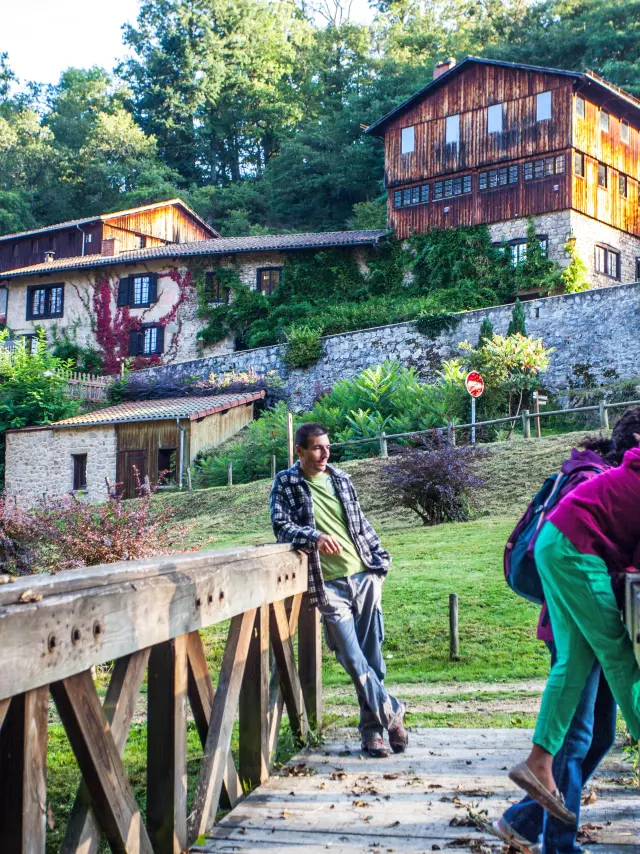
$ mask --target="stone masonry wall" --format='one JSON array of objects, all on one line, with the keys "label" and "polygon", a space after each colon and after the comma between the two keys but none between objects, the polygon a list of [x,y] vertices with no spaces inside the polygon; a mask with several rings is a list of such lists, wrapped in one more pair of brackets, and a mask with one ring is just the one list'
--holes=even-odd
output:
[{"label": "stone masonry wall", "polygon": [[5,486],[7,495],[16,497],[21,505],[28,507],[34,506],[45,496],[60,497],[71,492],[73,485],[73,454],[87,454],[87,489],[85,495],[91,501],[103,501],[106,496],[105,476],[114,484],[116,476],[116,432],[112,425],[62,429],[42,428],[28,429],[6,433],[6,463]]},{"label": "stone masonry wall", "polygon": [[[512,305],[461,313],[458,327],[432,340],[418,333],[415,323],[405,323],[325,337],[323,341],[323,356],[319,362],[305,370],[288,370],[284,364],[284,346],[272,346],[144,370],[135,374],[141,380],[175,382],[192,377],[207,378],[209,374],[254,369],[259,373],[275,371],[285,379],[288,399],[296,410],[309,408],[318,392],[366,368],[390,359],[415,367],[424,379],[434,380],[443,361],[460,355],[457,346],[464,339],[476,344],[483,317],[489,317],[497,333],[505,334],[511,317]],[[551,390],[566,388],[576,365],[590,363],[596,375],[602,378],[602,370],[614,368],[622,379],[640,377],[640,283],[591,290],[581,293],[527,301],[523,304],[528,334],[544,340],[546,346],[556,348],[544,381]]]}]

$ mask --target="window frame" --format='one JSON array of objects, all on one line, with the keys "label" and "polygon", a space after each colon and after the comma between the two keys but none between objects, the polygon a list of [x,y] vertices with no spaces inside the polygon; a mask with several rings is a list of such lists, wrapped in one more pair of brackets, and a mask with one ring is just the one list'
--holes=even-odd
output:
[{"label": "window frame", "polygon": [[[208,303],[216,305],[228,305],[230,300],[230,288],[223,286],[217,274],[216,270],[205,272],[205,284]],[[220,297],[221,291],[224,291],[224,296]]]},{"label": "window frame", "polygon": [[[142,308],[148,308],[157,302],[158,298],[158,273],[142,272],[128,275],[119,279],[116,302],[117,307]],[[149,280],[147,294],[149,301],[135,302],[136,279],[143,279],[148,278]]]},{"label": "window frame", "polygon": [[[517,265],[526,261],[526,255],[528,240],[527,236],[521,238],[517,238],[507,241],[510,253],[510,262],[513,267],[517,267]],[[549,239],[547,234],[536,234],[536,237],[542,249],[544,256],[548,258]],[[520,252],[521,249],[525,249],[523,253]]]},{"label": "window frame", "polygon": [[87,469],[88,455],[85,451],[84,453],[75,453],[71,455],[73,464],[72,481],[72,492],[85,492],[87,489]]},{"label": "window frame", "polygon": [[[597,185],[598,189],[608,190],[608,167],[605,163],[598,162],[597,171]],[[601,174],[603,177],[603,182],[601,182]]]},{"label": "window frame", "polygon": [[[58,318],[64,317],[64,296],[65,282],[58,282],[44,285],[31,285],[27,286],[26,304],[26,320],[36,320]],[[33,309],[34,294],[39,291],[45,291],[46,295],[45,299],[47,308],[45,312],[34,314]],[[53,291],[60,289],[60,306],[58,311],[51,311],[51,295]]]},{"label": "window frame", "polygon": [[608,111],[601,108],[599,111],[599,115],[598,126],[601,133],[610,133],[610,114]]},{"label": "window frame", "polygon": [[400,128],[401,132],[400,149],[402,156],[414,153],[415,149],[415,125]]},{"label": "window frame", "polygon": [[[605,244],[595,244],[594,249],[594,269],[596,273],[606,276],[615,281],[620,281],[621,277],[621,252]],[[614,276],[609,272],[610,268],[610,259],[615,257],[615,263],[616,267]],[[598,261],[601,252],[603,261],[602,265],[604,269],[600,269]]]},{"label": "window frame", "polygon": [[[620,122],[620,142],[626,145],[630,144],[630,125],[628,121],[622,119]],[[623,128],[627,130],[624,137],[623,135]]]},{"label": "window frame", "polygon": [[[536,123],[543,121],[551,120],[553,116],[552,91],[550,90],[536,94]],[[540,114],[545,113],[544,116]]]},{"label": "window frame", "polygon": [[[489,106],[487,110],[487,134],[500,134],[504,132],[504,105],[502,101],[501,103]],[[499,116],[499,127],[492,127],[492,116],[495,117]]]},{"label": "window frame", "polygon": [[[283,268],[282,266],[270,266],[268,267],[261,267],[256,269],[256,290],[266,296],[272,296],[281,279]],[[271,275],[269,279],[269,289],[266,293],[262,288],[262,273],[268,273],[272,274],[276,272],[279,274],[275,286],[273,285]]]},{"label": "window frame", "polygon": [[[128,356],[133,357],[141,356],[147,358],[156,355],[161,355],[164,351],[164,336],[165,328],[162,324],[150,322],[142,324],[139,328],[130,331],[129,336]],[[147,332],[156,329],[156,342],[155,349],[146,350]],[[135,341],[134,348],[131,347]]]},{"label": "window frame", "polygon": [[576,105],[575,113],[578,118],[584,119],[586,112],[586,103],[584,98],[578,95],[576,97]]},{"label": "window frame", "polygon": [[[460,114],[454,114],[445,118],[445,145],[458,147],[460,140]],[[450,139],[450,128],[455,131],[454,135],[455,139]]]},{"label": "window frame", "polygon": [[[573,166],[574,170],[573,172],[574,176],[578,177],[584,180],[585,178],[585,155],[580,152],[574,151]],[[575,167],[579,163],[580,165],[580,171]]]},{"label": "window frame", "polygon": [[619,173],[618,178],[618,194],[621,198],[628,199],[628,179],[627,175],[623,173]]},{"label": "window frame", "polygon": [[[157,469],[158,485],[160,488],[174,485],[177,481],[177,464],[178,448],[159,448],[157,450]],[[169,467],[161,467],[160,455],[169,453]],[[171,455],[175,455],[173,469],[171,466]],[[167,473],[161,479],[160,475],[163,470]]]}]

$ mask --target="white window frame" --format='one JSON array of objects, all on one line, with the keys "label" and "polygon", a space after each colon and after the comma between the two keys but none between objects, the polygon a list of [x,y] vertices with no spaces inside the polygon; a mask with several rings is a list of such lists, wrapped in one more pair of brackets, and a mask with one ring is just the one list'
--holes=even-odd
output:
[{"label": "white window frame", "polygon": [[551,90],[537,94],[536,99],[536,121],[538,122],[552,119],[552,95]]},{"label": "white window frame", "polygon": [[503,103],[488,106],[487,117],[487,134],[498,133],[502,133],[504,129],[504,116]]},{"label": "white window frame", "polygon": [[406,155],[414,152],[415,148],[415,130],[414,126],[409,126],[401,129],[401,154]]},{"label": "white window frame", "polygon": [[448,145],[458,145],[460,138],[460,118],[459,114],[446,117],[445,132],[445,143]]}]

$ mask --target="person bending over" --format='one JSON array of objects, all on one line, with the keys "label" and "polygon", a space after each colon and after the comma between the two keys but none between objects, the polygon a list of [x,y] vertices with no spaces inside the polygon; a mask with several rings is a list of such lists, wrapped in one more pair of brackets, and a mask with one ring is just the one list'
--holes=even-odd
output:
[{"label": "person bending over", "polygon": [[595,661],[599,662],[608,684],[634,739],[640,739],[640,670],[615,596],[614,585],[638,560],[640,549],[640,417],[638,409],[622,415],[613,432],[616,451],[625,453],[621,464],[578,486],[553,509],[536,542],[535,556],[554,633],[557,656],[544,692],[529,757],[509,772],[510,778],[553,815],[569,824],[574,824],[577,816],[565,807],[554,777],[552,760],[561,748]]},{"label": "person bending over", "polygon": [[382,584],[392,562],[389,553],[383,549],[379,537],[364,516],[350,478],[345,472],[329,465],[330,443],[326,428],[316,423],[305,423],[296,431],[295,449],[299,459],[294,465],[276,476],[270,495],[270,509],[273,528],[278,541],[291,543],[309,554],[309,604],[316,606],[322,615],[327,644],[353,681],[360,705],[360,732],[363,749],[376,758],[390,755],[382,735],[386,728],[393,752],[403,752],[409,743],[404,723],[406,706],[387,691],[383,683],[386,670],[381,648],[384,636],[381,603]]}]

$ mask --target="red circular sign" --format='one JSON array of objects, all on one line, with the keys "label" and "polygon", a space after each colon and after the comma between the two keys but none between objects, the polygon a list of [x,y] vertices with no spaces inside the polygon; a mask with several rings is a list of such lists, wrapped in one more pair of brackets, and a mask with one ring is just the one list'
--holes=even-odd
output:
[{"label": "red circular sign", "polygon": [[468,392],[472,397],[477,398],[481,396],[484,390],[484,382],[482,376],[476,371],[471,371],[467,376],[465,380],[465,385]]}]

